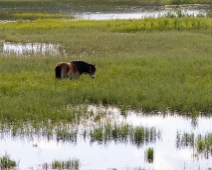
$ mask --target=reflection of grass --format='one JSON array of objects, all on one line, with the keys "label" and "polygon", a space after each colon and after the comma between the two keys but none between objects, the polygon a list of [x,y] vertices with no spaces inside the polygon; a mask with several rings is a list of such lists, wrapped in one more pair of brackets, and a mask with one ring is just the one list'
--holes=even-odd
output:
[{"label": "reflection of grass", "polygon": [[51,163],[52,164],[47,164],[47,163],[43,165],[43,169],[61,169],[59,170],[65,169],[74,170],[78,170],[80,166],[79,160],[77,159],[70,159],[72,160],[62,161],[56,160]]},{"label": "reflection of grass", "polygon": [[207,133],[206,135],[202,135],[200,134],[195,136],[193,133],[185,133],[181,134],[178,132],[177,131],[177,135],[176,144],[177,148],[186,147],[190,147],[194,149],[195,149],[196,153],[200,154],[200,153],[204,155],[207,158],[212,155],[212,133]]},{"label": "reflection of grass", "polygon": [[193,148],[195,144],[195,137],[193,133],[189,134],[191,133],[185,133],[185,131],[182,135],[181,133],[177,131],[176,144],[177,148],[185,147],[189,147]]},{"label": "reflection of grass", "polygon": [[141,146],[146,143],[150,143],[155,142],[159,137],[160,139],[160,132],[156,131],[156,129],[152,127],[152,128],[139,127],[135,127],[127,125],[111,125],[109,124],[107,125],[95,128],[94,129],[90,131],[90,134],[91,142],[95,142],[96,141],[100,143],[107,143],[111,141],[120,142],[129,142],[133,144],[139,146],[137,147]]}]

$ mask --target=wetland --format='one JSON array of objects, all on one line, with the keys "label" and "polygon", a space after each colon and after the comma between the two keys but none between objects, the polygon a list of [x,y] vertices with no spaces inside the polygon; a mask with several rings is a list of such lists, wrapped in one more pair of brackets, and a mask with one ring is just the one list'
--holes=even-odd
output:
[{"label": "wetland", "polygon": [[[212,109],[211,100],[212,92],[211,85],[212,61],[211,57],[212,51],[210,44],[212,43],[212,21],[210,15],[210,5],[193,5],[191,10],[190,5],[172,6],[178,9],[173,13],[167,12],[164,17],[160,14],[156,16],[139,16],[139,19],[130,18],[111,18],[111,14],[119,14],[124,11],[127,17],[129,13],[137,12],[145,13],[147,9],[154,12],[170,8],[163,4],[172,5],[174,1],[153,1],[145,8],[143,0],[132,3],[126,0],[120,6],[111,1],[104,2],[94,1],[85,9],[85,1],[76,3],[75,1],[25,1],[13,2],[5,0],[0,12],[0,27],[0,68],[1,72],[0,99],[0,168],[27,169],[147,169],[212,169],[211,160],[212,149],[211,114]],[[54,67],[59,60],[68,62],[72,60],[83,60],[96,64],[97,70],[96,79],[91,79],[85,75],[73,80],[65,79],[58,82],[54,76]],[[85,13],[88,18],[74,19],[79,13],[82,17]],[[105,14],[108,18],[100,18]]]}]

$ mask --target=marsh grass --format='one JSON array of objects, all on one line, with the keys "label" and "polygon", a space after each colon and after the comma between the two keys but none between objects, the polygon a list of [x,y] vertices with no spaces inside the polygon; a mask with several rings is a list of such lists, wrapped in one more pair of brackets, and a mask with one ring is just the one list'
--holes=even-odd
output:
[{"label": "marsh grass", "polygon": [[206,158],[208,158],[212,156],[212,133],[209,133],[205,135],[200,135],[198,136],[197,145],[197,149],[199,153],[203,153]]},{"label": "marsh grass", "polygon": [[153,148],[149,148],[145,151],[145,156],[147,161],[149,162],[147,163],[153,163],[154,159],[154,149]]},{"label": "marsh grass", "polygon": [[10,158],[10,154],[9,156],[6,152],[6,154],[0,157],[0,169],[2,170],[11,169],[12,167],[12,169],[16,167],[17,165],[16,161],[15,161]]},{"label": "marsh grass", "polygon": [[[74,123],[79,122],[82,117],[86,115],[84,109],[76,109],[74,106],[82,104],[98,104],[118,106],[123,111],[131,109],[148,111],[161,110],[166,110],[177,111],[185,113],[208,112],[212,111],[211,100],[212,91],[211,89],[212,59],[209,55],[212,53],[211,46],[211,21],[207,18],[183,18],[179,19],[160,19],[101,21],[73,21],[51,20],[20,21],[9,23],[0,23],[0,39],[15,42],[49,42],[59,44],[61,50],[66,50],[66,55],[56,57],[47,55],[45,57],[37,55],[21,56],[1,54],[0,61],[1,77],[0,96],[1,110],[0,115],[1,121],[11,124],[32,122],[33,126],[37,127],[36,123],[42,123],[48,125],[60,122],[67,123]],[[58,61],[64,61],[68,62],[72,60],[82,60],[96,64],[97,70],[96,79],[92,79],[87,75],[82,75],[79,79],[73,80],[66,79],[59,81],[55,79],[54,72],[54,67]],[[133,31],[127,32],[129,26],[136,25],[143,25],[146,24],[146,30],[140,29]],[[177,30],[174,25],[175,21],[180,24]],[[102,117],[96,115],[95,121]],[[164,24],[168,26],[162,30]],[[197,26],[192,26],[193,21]],[[160,22],[163,26],[158,26]],[[152,22],[152,30],[150,28]]]},{"label": "marsh grass", "polygon": [[46,164],[48,163],[43,164],[43,169],[61,169],[59,170],[63,169],[76,170],[78,170],[80,167],[80,161],[77,159],[69,159],[71,160],[64,161],[56,160],[51,163],[52,164]]},{"label": "marsh grass", "polygon": [[204,156],[207,160],[208,159],[212,156],[212,135],[211,133],[207,133],[204,135],[200,134],[194,135],[194,133],[188,133],[184,132],[184,133],[177,132],[176,143],[177,148],[180,149],[184,147],[189,147],[193,149],[195,154],[193,155],[198,158],[199,156],[199,154]]},{"label": "marsh grass", "polygon": [[103,126],[97,127],[91,130],[89,135],[90,141],[91,143],[96,142],[100,143],[101,144],[107,144],[112,141],[114,141],[117,143],[127,143],[129,142],[134,145],[138,147],[140,147],[148,143],[153,143],[158,139],[160,138],[161,134],[161,132],[156,130],[154,127],[146,128],[148,127],[137,127],[131,126],[127,124],[119,125],[114,125],[108,124]]},{"label": "marsh grass", "polygon": [[194,148],[195,146],[195,139],[196,141],[194,133],[185,133],[185,131],[182,135],[178,130],[177,132],[176,143],[176,147],[179,149],[183,147],[187,147]]}]

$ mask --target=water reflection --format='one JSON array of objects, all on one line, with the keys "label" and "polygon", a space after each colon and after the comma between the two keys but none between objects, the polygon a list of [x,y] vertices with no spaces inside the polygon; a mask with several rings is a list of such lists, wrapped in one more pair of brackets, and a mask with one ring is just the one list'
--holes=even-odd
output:
[{"label": "water reflection", "polygon": [[[62,160],[66,160],[73,157],[79,159],[81,164],[81,169],[110,169],[108,168],[125,169],[134,168],[163,170],[164,169],[197,169],[206,169],[211,168],[210,153],[208,157],[196,155],[202,154],[197,150],[196,139],[199,139],[199,134],[201,134],[203,140],[212,130],[210,124],[212,118],[201,116],[196,117],[195,122],[195,126],[192,125],[192,119],[188,117],[184,117],[170,112],[153,114],[148,112],[148,114],[129,111],[123,116],[118,108],[108,107],[101,107],[89,106],[87,111],[83,114],[91,116],[85,118],[89,121],[82,120],[80,126],[74,128],[72,124],[66,130],[59,128],[54,130],[52,134],[42,132],[43,136],[32,135],[21,139],[16,135],[12,136],[8,135],[3,136],[0,142],[0,154],[3,155],[6,151],[14,160],[20,160],[20,168],[23,169],[36,166],[45,162],[49,163],[56,159]],[[154,157],[153,162],[146,160],[146,152],[149,148],[153,148],[154,152]],[[97,114],[102,116],[96,122],[88,120],[93,117],[96,118]]]},{"label": "water reflection", "polygon": [[128,124],[119,126],[115,125],[114,126],[109,124],[108,125],[99,127],[94,129],[90,131],[90,136],[89,136],[91,143],[96,142],[100,144],[107,144],[111,142],[115,142],[116,144],[121,143],[129,143],[138,147],[140,147],[146,144],[155,143],[157,139],[160,139],[161,133],[160,131],[156,130],[156,128],[152,127],[146,128],[148,127],[136,126],[138,127],[129,126]]},{"label": "water reflection", "polygon": [[193,16],[195,17],[200,15],[201,16],[206,16],[210,9],[210,5],[166,5],[168,6],[156,7],[158,8],[150,7],[141,7],[126,9],[122,9],[122,11],[118,10],[120,12],[111,12],[103,13],[99,12],[93,13],[88,12],[76,15],[78,19],[95,20],[102,20],[121,19],[136,19],[151,18],[155,18],[169,16],[175,16],[175,17],[179,16],[179,12],[181,16]]},{"label": "water reflection", "polygon": [[3,54],[7,54],[12,55],[10,54],[21,55],[32,55],[37,54],[45,56],[47,55],[51,55],[55,56],[60,54],[59,47],[60,46],[56,44],[38,43],[18,43],[4,42],[3,45]]}]

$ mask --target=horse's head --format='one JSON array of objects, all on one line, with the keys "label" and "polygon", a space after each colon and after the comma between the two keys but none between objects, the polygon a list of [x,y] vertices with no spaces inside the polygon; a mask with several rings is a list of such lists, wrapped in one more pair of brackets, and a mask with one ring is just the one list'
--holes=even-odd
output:
[{"label": "horse's head", "polygon": [[96,69],[95,65],[91,64],[89,64],[89,75],[93,78],[97,77],[95,75]]}]

